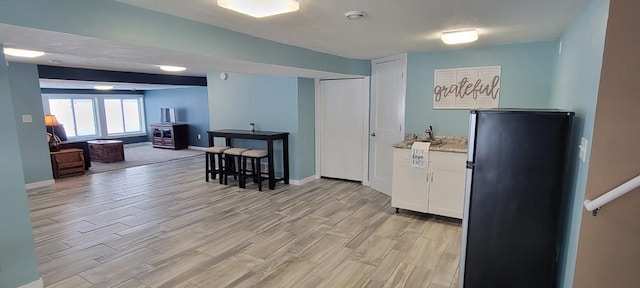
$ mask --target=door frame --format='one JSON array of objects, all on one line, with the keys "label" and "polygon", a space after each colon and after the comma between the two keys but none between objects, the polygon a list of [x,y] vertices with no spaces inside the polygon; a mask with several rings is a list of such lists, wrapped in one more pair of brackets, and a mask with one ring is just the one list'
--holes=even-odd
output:
[{"label": "door frame", "polygon": [[363,166],[362,185],[369,186],[369,152],[370,108],[371,95],[370,91],[371,85],[370,76],[362,76],[360,77],[337,78],[315,79],[315,156],[316,162],[315,171],[316,169],[315,179],[321,179],[321,164],[322,116],[321,94],[320,81],[325,80],[341,80],[364,79],[365,84],[364,86],[366,95],[362,96],[366,99],[363,104],[363,120],[365,124],[362,133],[363,144],[362,148],[363,158]]},{"label": "door frame", "polygon": [[[371,77],[375,76],[374,75],[374,69],[375,65],[393,61],[401,60],[404,61],[403,73],[404,81],[402,84],[402,97],[400,105],[399,117],[401,117],[402,121],[402,125],[400,130],[404,136],[406,133],[406,102],[407,74],[407,69],[408,63],[407,54],[405,53],[403,54],[395,55],[371,60],[372,71],[371,72]],[[373,89],[371,89],[372,82],[370,82],[370,95],[374,94],[373,93]],[[369,100],[371,108],[371,96]],[[372,116],[374,114],[369,114]],[[371,121],[372,119],[368,120]]]},{"label": "door frame", "polygon": [[[404,80],[401,85],[402,95],[398,115],[401,119],[400,124],[401,122],[400,132],[404,140],[406,133],[406,96],[408,78],[407,80],[408,59],[407,52],[402,54],[395,55],[371,60],[371,68],[370,95],[370,115],[369,124],[370,130],[368,134],[373,133],[372,129],[374,112],[373,101],[374,93],[378,98],[378,91],[374,89],[373,85],[375,80],[377,80],[375,72],[375,65],[395,61],[403,61],[402,75]],[[370,142],[369,148],[370,154],[367,156],[370,158],[369,165],[372,165],[374,161],[371,161],[373,150],[371,146],[371,140]],[[373,171],[373,167],[369,166],[368,168],[369,172]],[[369,174],[367,179],[371,179]],[[391,195],[391,191],[389,191],[389,196]],[[382,193],[387,194],[382,191]]]}]

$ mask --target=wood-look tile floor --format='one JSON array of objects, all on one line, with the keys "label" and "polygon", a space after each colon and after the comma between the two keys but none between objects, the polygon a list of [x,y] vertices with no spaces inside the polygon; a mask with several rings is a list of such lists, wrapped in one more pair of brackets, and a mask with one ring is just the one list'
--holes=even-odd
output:
[{"label": "wood-look tile floor", "polygon": [[278,184],[276,190],[258,192],[252,184],[245,189],[204,181],[203,157],[199,157],[65,179],[51,186],[28,191],[31,216],[41,275],[47,287],[350,287],[456,287],[461,228],[458,222],[406,211],[396,214],[389,197],[359,183],[322,179],[300,186]]}]

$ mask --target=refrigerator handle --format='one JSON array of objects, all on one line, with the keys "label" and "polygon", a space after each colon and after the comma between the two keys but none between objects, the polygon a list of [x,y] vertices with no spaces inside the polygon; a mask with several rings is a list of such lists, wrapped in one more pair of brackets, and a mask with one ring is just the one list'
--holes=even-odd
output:
[{"label": "refrigerator handle", "polygon": [[475,165],[476,164],[470,161],[467,161],[466,164],[466,168],[469,169],[474,169]]},{"label": "refrigerator handle", "polygon": [[469,135],[468,144],[467,158],[467,162],[473,162],[475,157],[475,143],[476,135],[477,117],[478,115],[476,111],[472,111],[470,115]]}]

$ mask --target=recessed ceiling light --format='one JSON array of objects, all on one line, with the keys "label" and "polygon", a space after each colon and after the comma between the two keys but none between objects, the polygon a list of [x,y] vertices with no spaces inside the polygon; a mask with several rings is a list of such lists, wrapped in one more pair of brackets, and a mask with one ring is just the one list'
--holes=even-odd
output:
[{"label": "recessed ceiling light", "polygon": [[114,87],[110,85],[96,85],[95,84],[94,89],[99,90],[112,90]]},{"label": "recessed ceiling light", "polygon": [[171,72],[179,72],[184,71],[187,69],[184,67],[176,66],[172,66],[163,65],[159,66],[161,70]]},{"label": "recessed ceiling light", "polygon": [[366,16],[366,12],[364,11],[349,11],[345,13],[345,17],[349,20],[359,20],[365,17]]},{"label": "recessed ceiling light", "polygon": [[4,54],[17,57],[33,58],[38,57],[45,55],[45,53],[40,51],[26,50],[22,49],[10,48],[4,48],[3,50]]},{"label": "recessed ceiling light", "polygon": [[299,10],[299,3],[295,0],[217,0],[217,5],[224,8],[231,10],[257,18],[259,18],[292,12]]},{"label": "recessed ceiling light", "polygon": [[466,30],[449,31],[441,33],[441,40],[446,44],[451,45],[467,43],[473,42],[478,40],[478,34],[476,29],[464,29]]}]

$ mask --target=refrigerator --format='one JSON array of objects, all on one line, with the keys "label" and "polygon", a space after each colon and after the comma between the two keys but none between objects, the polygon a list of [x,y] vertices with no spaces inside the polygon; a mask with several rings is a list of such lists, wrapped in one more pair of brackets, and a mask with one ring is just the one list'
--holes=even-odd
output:
[{"label": "refrigerator", "polygon": [[459,276],[459,287],[472,288],[488,287],[497,288],[556,287],[558,264],[559,244],[564,217],[562,202],[565,196],[566,168],[573,112],[556,110],[537,110],[493,109],[471,111],[465,194]]}]

